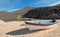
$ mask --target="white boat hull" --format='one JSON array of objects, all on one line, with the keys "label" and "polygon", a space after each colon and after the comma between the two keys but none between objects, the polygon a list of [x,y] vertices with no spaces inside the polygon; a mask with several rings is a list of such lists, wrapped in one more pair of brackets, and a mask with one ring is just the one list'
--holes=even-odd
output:
[{"label": "white boat hull", "polygon": [[30,31],[34,30],[43,29],[48,29],[56,26],[57,24],[52,25],[48,26],[40,26],[30,25],[26,24],[26,26]]}]

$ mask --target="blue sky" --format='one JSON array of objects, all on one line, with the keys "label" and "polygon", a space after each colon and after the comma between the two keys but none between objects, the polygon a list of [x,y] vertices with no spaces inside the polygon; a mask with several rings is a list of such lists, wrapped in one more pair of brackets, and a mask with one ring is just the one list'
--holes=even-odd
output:
[{"label": "blue sky", "polygon": [[44,6],[42,7],[47,6],[51,6],[55,5],[60,4],[60,0],[0,0],[0,11],[13,11],[17,10],[22,9],[29,6],[34,7],[41,7]]}]

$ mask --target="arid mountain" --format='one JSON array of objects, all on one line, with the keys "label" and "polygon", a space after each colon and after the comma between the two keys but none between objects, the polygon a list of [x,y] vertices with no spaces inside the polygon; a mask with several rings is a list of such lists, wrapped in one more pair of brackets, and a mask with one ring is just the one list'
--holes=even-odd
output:
[{"label": "arid mountain", "polygon": [[0,11],[0,18],[7,17],[9,13],[5,11]]},{"label": "arid mountain", "polygon": [[37,8],[27,7],[23,9],[12,12],[0,11],[0,18],[16,18],[19,14],[20,16],[21,17],[26,18],[30,18],[43,19],[47,19],[52,17],[52,13],[56,14],[55,18],[56,16],[56,18],[60,18],[60,3],[59,5],[47,7],[39,7]]},{"label": "arid mountain", "polygon": [[55,15],[55,18],[60,18],[60,3],[59,5],[47,7],[41,7],[33,9],[29,11],[24,15],[22,16],[25,18],[29,18],[42,19],[51,19],[52,17],[52,13],[56,14]]},{"label": "arid mountain", "polygon": [[16,18],[19,14],[20,16],[20,17],[26,13],[30,10],[34,8],[31,7],[27,7],[21,10],[19,10],[12,12],[0,11],[0,18]]}]

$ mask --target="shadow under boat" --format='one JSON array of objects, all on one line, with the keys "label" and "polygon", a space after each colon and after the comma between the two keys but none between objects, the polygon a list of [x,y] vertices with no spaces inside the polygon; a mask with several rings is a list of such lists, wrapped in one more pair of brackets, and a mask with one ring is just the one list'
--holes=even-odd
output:
[{"label": "shadow under boat", "polygon": [[6,33],[8,35],[21,35],[28,34],[40,31],[45,30],[47,29],[35,30],[31,31],[27,28],[22,28],[24,29],[21,29],[13,31]]}]

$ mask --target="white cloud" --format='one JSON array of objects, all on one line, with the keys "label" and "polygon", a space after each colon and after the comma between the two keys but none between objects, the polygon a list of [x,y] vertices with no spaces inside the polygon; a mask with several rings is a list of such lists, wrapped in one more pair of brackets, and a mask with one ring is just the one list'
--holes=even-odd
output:
[{"label": "white cloud", "polygon": [[36,1],[38,2],[33,3],[37,5],[38,4],[40,4],[40,1]]},{"label": "white cloud", "polygon": [[47,6],[52,6],[60,4],[60,1],[57,2],[49,5]]},{"label": "white cloud", "polygon": [[39,0],[37,1],[33,4],[37,5],[41,4],[45,2],[44,0]]},{"label": "white cloud", "polygon": [[36,5],[41,4],[43,4],[44,2],[44,4],[54,1],[52,0],[47,1],[49,0],[39,0],[35,2]]},{"label": "white cloud", "polygon": [[[35,2],[34,5],[37,6],[44,6],[42,7],[47,6],[53,6],[59,4],[60,4],[60,0],[39,0]],[[51,5],[51,3],[52,3],[52,4]]]},{"label": "white cloud", "polygon": [[12,9],[14,10],[9,10],[6,12],[12,12],[17,10],[21,10],[19,9]]}]

